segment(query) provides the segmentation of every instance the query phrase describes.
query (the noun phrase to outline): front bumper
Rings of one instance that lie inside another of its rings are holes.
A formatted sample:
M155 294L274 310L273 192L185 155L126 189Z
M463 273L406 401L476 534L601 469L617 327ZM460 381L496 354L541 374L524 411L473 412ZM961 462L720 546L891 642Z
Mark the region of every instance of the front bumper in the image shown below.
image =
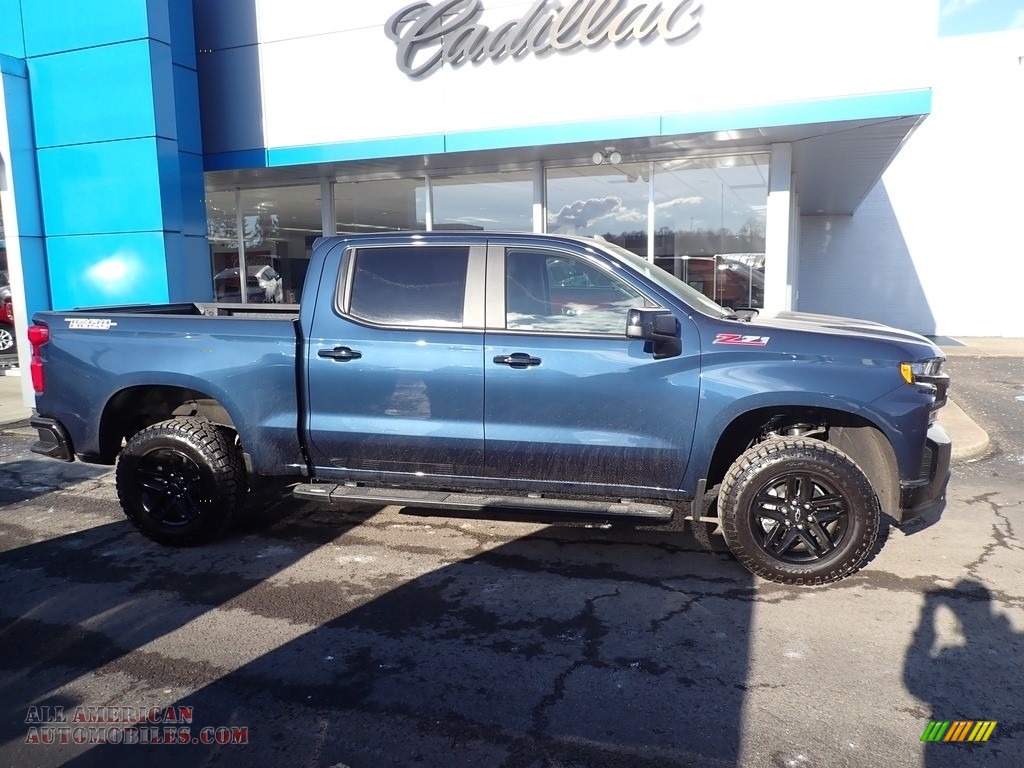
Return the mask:
M907 522L941 507L945 499L946 488L950 477L951 452L952 442L942 426L936 422L929 427L922 462L921 479L901 483L901 522Z
M36 429L39 438L30 448L31 452L69 462L74 461L74 450L67 432L61 423L57 420L34 413L30 419L30 426Z

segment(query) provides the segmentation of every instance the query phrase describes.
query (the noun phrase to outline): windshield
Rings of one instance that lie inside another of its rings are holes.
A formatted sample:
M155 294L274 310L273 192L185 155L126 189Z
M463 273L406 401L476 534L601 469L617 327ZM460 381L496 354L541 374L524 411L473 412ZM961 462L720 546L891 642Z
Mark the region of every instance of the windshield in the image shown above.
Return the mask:
M703 313L716 318L732 317L733 313L718 304L669 272L639 256L613 243L605 241L599 241L601 247L613 252L621 259L656 283L683 299L691 306Z

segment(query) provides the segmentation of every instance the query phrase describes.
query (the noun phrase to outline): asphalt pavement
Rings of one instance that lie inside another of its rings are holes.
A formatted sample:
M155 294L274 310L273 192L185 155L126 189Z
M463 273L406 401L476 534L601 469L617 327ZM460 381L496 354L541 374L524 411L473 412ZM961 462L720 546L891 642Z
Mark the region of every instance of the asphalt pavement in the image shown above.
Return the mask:
M157 546L132 529L118 507L110 468L46 460L27 452L32 439L17 426L0 433L0 766L266 766L542 768L869 768L1018 768L1024 749L1024 705L1017 682L1024 676L1024 590L1020 576L1024 542L1024 356L952 355L949 362L957 399L991 439L986 455L956 465L943 512L884 533L873 559L858 573L825 588L786 587L753 579L714 536L709 550L683 530L442 518L398 507L335 509L267 494L253 499L241 529L215 544L183 550ZM976 743L924 743L931 722L990 722L990 740Z

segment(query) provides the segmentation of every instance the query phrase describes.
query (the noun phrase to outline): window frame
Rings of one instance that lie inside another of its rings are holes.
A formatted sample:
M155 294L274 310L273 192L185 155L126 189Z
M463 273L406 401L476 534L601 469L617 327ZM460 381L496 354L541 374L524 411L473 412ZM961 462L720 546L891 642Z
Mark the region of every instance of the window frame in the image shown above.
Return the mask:
M390 330L465 332L478 333L484 329L484 274L486 263L486 247L482 245L470 245L464 242L438 240L421 243L384 243L347 247L341 257L338 283L335 292L333 307L336 314L361 326ZM461 325L445 325L394 323L384 323L368 319L352 313L351 304L358 257L361 252L385 249L393 251L428 250L440 248L465 248L467 252L466 282L463 298L463 320Z

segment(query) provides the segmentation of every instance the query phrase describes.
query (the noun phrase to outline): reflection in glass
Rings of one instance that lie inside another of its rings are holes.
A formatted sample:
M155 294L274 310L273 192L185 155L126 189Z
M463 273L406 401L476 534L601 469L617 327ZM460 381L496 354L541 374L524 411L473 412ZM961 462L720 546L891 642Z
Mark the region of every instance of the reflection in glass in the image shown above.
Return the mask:
M646 255L648 216L648 175L649 163L620 163L549 169L546 174L547 232L561 234L599 236L641 255Z
M622 336L629 308L645 306L644 298L629 285L571 255L545 251L509 249L506 254L506 325L507 329Z
M764 300L764 267L768 165L768 154L698 157L655 162L654 193L655 263L722 305L730 307L762 307Z
M532 231L533 178L531 171L511 171L483 174L473 174L444 177L431 177L433 208L433 230L446 230Z
M406 178L337 183L334 189L337 234L402 230L425 230L426 194L424 178Z
M299 302L313 240L321 235L320 186L316 184L241 190L242 235L239 239L235 190L207 191L207 220L214 279L214 294L217 301L257 303L295 303ZM240 265L243 253L245 266L244 293Z
M408 327L461 327L463 323L469 246L414 248L404 247L359 249L356 254L348 311L354 316L375 323Z

